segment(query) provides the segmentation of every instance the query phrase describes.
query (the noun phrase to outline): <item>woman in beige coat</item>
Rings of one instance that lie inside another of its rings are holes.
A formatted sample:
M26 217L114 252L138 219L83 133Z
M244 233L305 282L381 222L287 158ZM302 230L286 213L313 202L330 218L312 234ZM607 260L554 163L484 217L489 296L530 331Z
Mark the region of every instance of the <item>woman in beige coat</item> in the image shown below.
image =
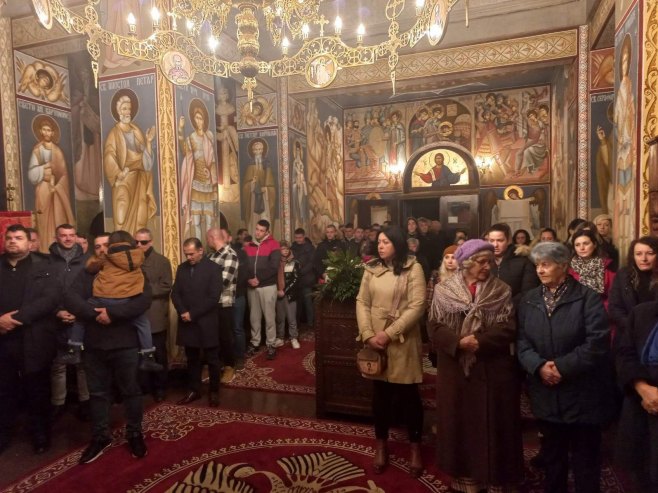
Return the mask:
M392 226L379 233L377 240L377 258L367 263L357 299L357 318L359 329L359 339L375 350L385 351L388 358L388 366L381 376L373 377L373 412L375 424L376 448L373 466L376 474L382 473L388 463L387 441L393 409L400 409L406 421L411 445L410 472L415 477L420 477L423 469L420 451L420 444L423 425L423 409L418 386L422 381L422 353L419 321L425 310L425 281L422 267L412 258L408 257L408 247L402 231L398 226ZM400 290L400 300L391 323L387 324L387 319L391 313L396 289Z

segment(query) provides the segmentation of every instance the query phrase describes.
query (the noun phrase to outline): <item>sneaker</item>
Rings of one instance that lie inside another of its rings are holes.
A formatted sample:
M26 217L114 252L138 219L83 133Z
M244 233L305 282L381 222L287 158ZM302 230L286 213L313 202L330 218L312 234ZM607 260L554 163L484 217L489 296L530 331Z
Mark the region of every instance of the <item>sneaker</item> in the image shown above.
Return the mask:
M297 338L293 338L292 340L291 338L291 345L293 349L300 349L300 344Z
M102 438L94 438L90 444L83 452L79 460L79 464L87 464L92 462L102 455L105 450L112 444L112 440L110 438L104 437Z
M274 360L276 357L276 348L274 347L269 347L267 348L267 352L266 359L269 360Z
M276 338L273 344L274 349L275 348L279 348L283 346L284 345L284 341L280 338Z
M60 351L56 357L55 362L60 364L69 365L77 365L81 363L81 346L77 345L71 345L71 343L66 351Z
M143 371L152 372L159 372L164 370L163 366L155 361L153 353L147 354L142 354L140 360L139 366L139 370Z
M131 451L133 457L138 458L142 458L147 455L148 451L145 443L142 434L136 434L131 436L127 437L129 447Z
M235 371L233 367L229 366L225 366L220 381L223 384L227 384L233 381L235 377Z

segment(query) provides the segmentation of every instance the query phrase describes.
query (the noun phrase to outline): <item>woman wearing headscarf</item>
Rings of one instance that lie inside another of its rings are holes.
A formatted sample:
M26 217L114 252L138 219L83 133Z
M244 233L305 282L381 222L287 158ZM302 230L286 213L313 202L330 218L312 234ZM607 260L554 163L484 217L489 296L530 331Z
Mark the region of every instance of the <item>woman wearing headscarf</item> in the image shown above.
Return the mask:
M518 318L519 328L518 351L520 363L527 374L528 391L534 416L538 419L539 429L542 434L542 451L546 474L544 492L566 492L570 456L577 492L599 492L600 468L601 427L615 414L613 380L609 357L609 325L601 297L593 290L568 275L569 263L571 255L567 247L557 242L542 242L532 250L531 257L542 284L526 293L520 304Z
M373 349L386 353L388 364L383 373L373 378L373 411L375 427L376 445L373 467L376 474L382 473L388 465L387 441L394 411L397 407L403 412L410 439L410 473L415 477L419 477L423 470L420 447L423 424L423 411L419 388L422 378L422 347L419 321L425 310L425 278L420 264L413 258L408 256L408 248L404 233L398 226L392 226L379 233L377 239L377 257L366 264L357 300L357 319L359 330L359 340ZM397 294L399 298L394 316L389 319Z
M513 349L516 338L511 291L508 285L491 274L494 257L494 247L486 241L476 239L467 241L456 250L455 255L460 267L459 272L436 284L429 317L429 332L434 348L438 353L437 380L437 466L453 477L452 489L466 493L476 493L484 489L499 491L514 489L522 477L522 448L520 418L520 388L517 364Z

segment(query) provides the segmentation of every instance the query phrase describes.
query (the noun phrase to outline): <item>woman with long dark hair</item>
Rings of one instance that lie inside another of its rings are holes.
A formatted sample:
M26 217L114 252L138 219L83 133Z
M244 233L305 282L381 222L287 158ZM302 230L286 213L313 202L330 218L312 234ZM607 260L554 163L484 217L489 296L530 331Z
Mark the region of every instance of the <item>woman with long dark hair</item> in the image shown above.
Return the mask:
M631 241L627 258L628 266L619 269L613 282L610 293L608 310L610 317L615 323L619 332L622 333L628 326L628 319L633 308L640 303L654 301L656 297L654 285L658 279L658 272L656 272L656 261L658 253L658 238L647 236Z
M524 229L519 229L514 232L513 237L513 242L512 242L514 246L521 245L531 245L531 237L528 231Z
M386 353L388 364L382 374L373 377L373 412L375 425L376 447L373 467L376 474L382 473L388 465L387 441L391 424L393 409L401 407L405 418L411 444L410 473L415 477L420 477L423 469L420 451L420 444L423 425L423 410L418 386L422 381L422 346L419 322L425 310L425 281L422 268L414 258L408 256L408 246L403 232L398 226L392 226L377 234L377 256L366 264L357 301L357 317L360 340L372 349ZM391 317L392 307L396 309ZM395 307L395 299L399 300Z
M600 295L607 311L608 303L608 296L615 274L610 267L611 261L601 250L600 241L596 232L588 229L578 229L573 234L571 240L572 251L574 252L572 259L570 263L569 274L582 284L592 289Z

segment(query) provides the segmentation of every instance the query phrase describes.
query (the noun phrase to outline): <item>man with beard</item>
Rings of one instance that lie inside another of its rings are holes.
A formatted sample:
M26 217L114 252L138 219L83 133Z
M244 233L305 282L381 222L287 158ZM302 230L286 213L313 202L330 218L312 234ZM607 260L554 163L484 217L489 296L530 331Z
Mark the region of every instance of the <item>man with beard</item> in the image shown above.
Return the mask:
M17 412L18 394L25 393L29 429L35 454L44 453L50 447L49 400L49 378L50 364L55 354L55 320L53 314L59 300L59 292L56 279L50 274L48 262L43 257L29 251L29 235L25 227L19 224L9 225L5 234L5 254L0 257L0 454L8 448L13 425Z
M127 92L120 96L118 92L113 114L117 120L117 124L111 129L105 141L103 162L106 177L112 187L112 207L115 230L136 231L147 226L148 220L155 215L156 205L153 193L153 183L152 170L155 160L153 145L155 137L155 127L148 128L145 136L136 124L132 123L133 113L133 102Z
M242 196L243 218L249 230L253 232L258 221L267 220L270 224L274 224L274 217L276 202L276 187L271 165L267 155L267 141L258 138L251 141L249 145L249 154L254 161L246 167L242 183Z

